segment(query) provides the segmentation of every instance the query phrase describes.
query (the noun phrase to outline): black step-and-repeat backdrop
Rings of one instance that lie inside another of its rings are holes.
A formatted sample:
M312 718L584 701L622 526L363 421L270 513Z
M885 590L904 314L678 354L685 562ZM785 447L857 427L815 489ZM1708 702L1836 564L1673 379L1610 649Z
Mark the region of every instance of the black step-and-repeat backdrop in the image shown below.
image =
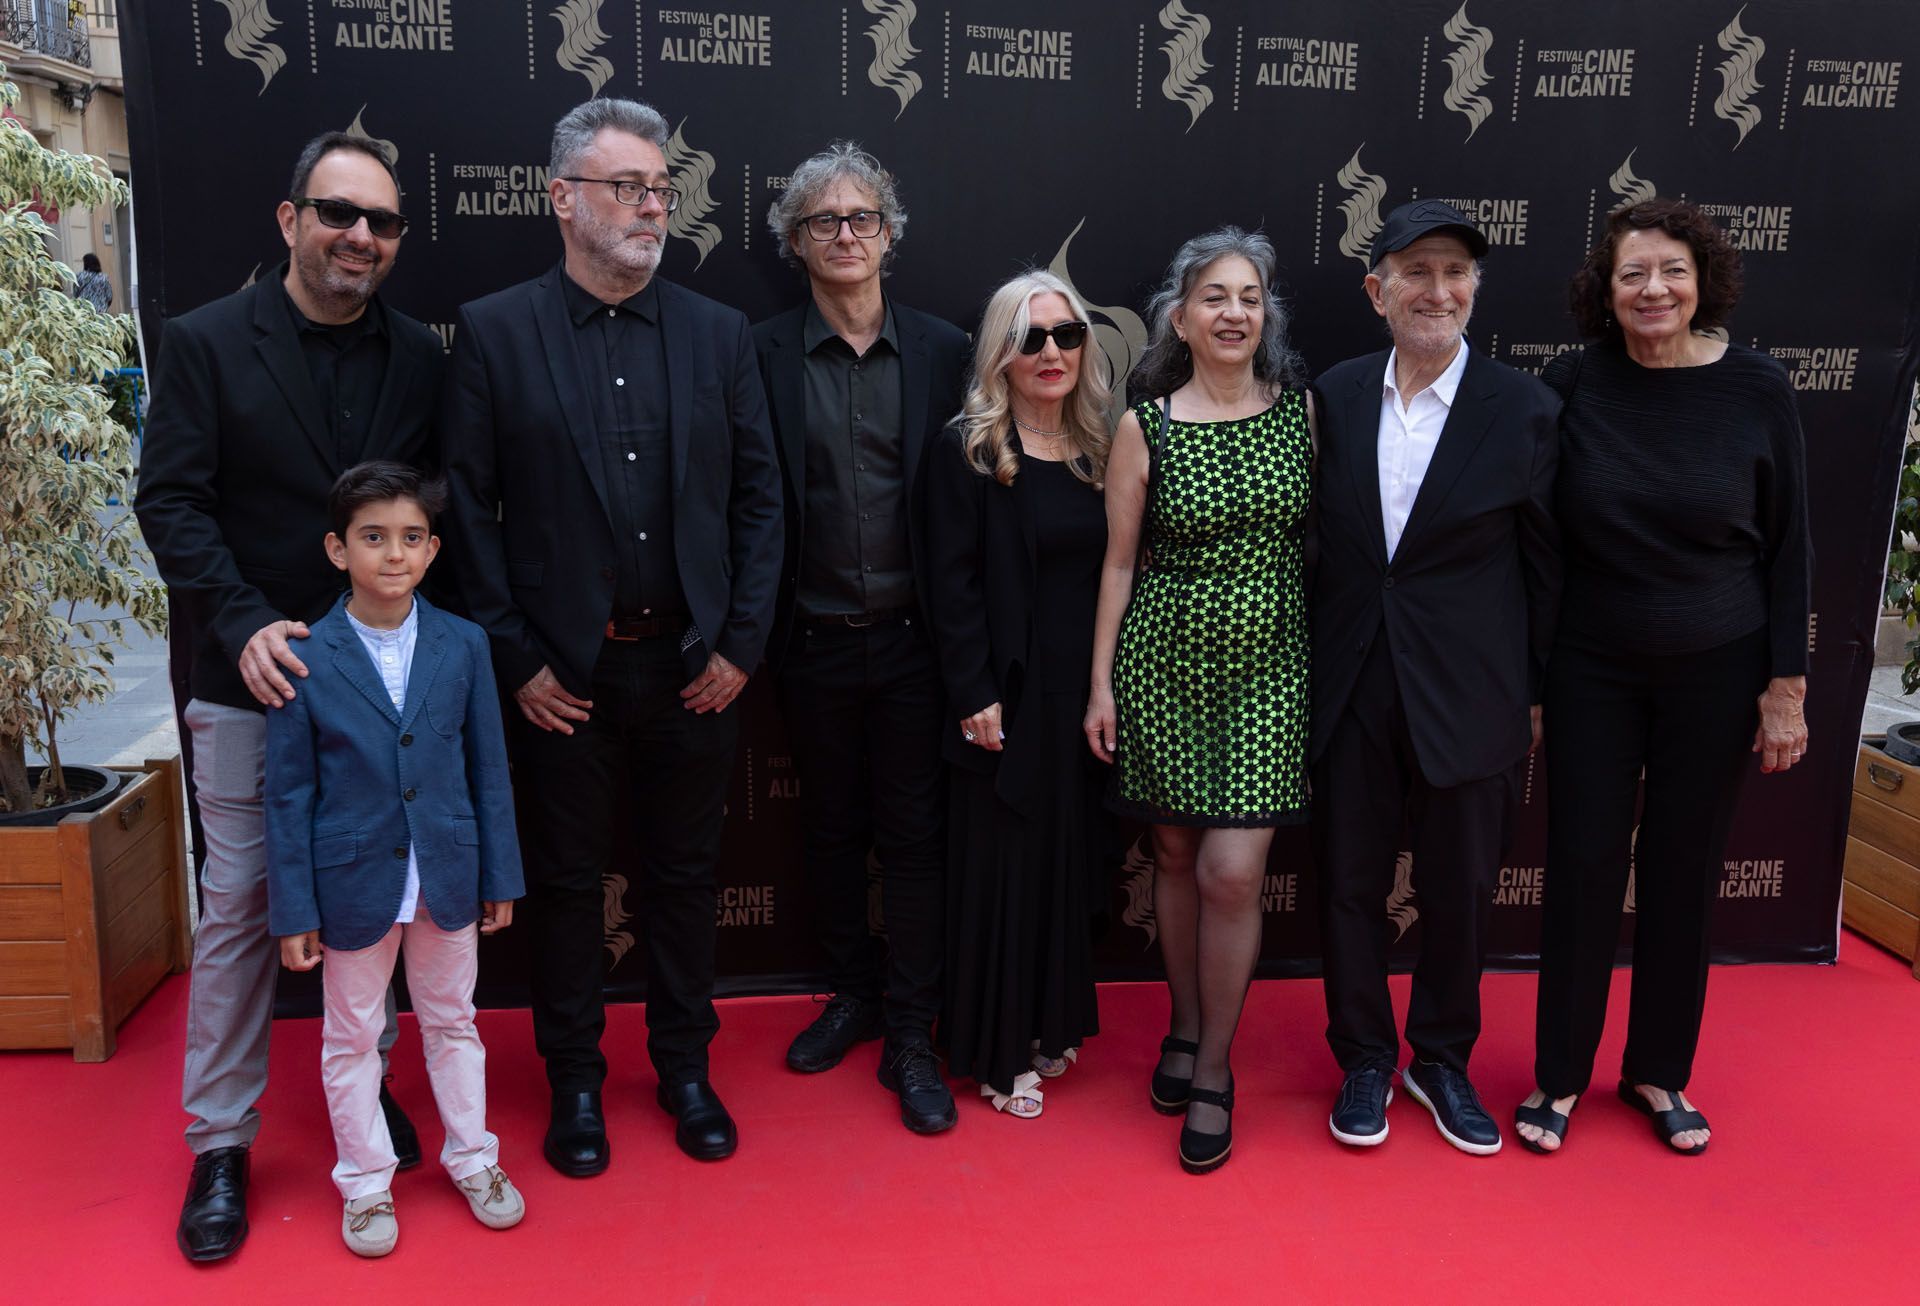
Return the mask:
M763 224L791 166L835 137L858 138L899 173L910 217L890 293L971 328L986 293L1024 265L1051 266L1096 306L1100 343L1123 372L1145 339L1139 308L1179 240L1225 221L1266 229L1279 250L1299 344L1316 370L1384 343L1359 283L1382 213L1409 198L1444 197L1475 218L1492 244L1471 336L1493 358L1531 371L1576 342L1564 305L1567 279L1613 205L1659 193L1706 204L1745 252L1749 289L1729 330L1790 368L1806 425L1817 566L1808 760L1785 777L1752 777L1726 860L1714 930L1721 959L1832 959L1848 797L1920 318L1915 289L1920 190L1914 129L1920 35L1910 0L1631 0L1550 5L1504 0L723 0L125 0L143 318L151 344L165 318L238 288L284 255L272 217L299 144L319 130L343 127L384 143L397 160L412 224L386 295L450 339L460 302L539 272L559 256L546 190L550 124L591 94L644 98L674 125L667 156L683 194L662 272L759 319L802 293ZM749 691L722 865L720 968L735 991L806 986L815 969L797 839L798 781L764 680ZM1265 974L1310 973L1317 965L1313 871L1303 831L1280 833L1267 880ZM1544 846L1544 777L1536 762L1496 910L1495 960L1524 966L1534 954ZM1154 966L1150 863L1137 844L1111 885L1113 923L1098 954L1107 977L1148 975ZM609 987L634 997L643 981L627 879L616 872L605 889ZM1406 858L1386 909L1405 949L1420 933L1419 870ZM510 1001L523 963L511 931L489 947L488 997Z

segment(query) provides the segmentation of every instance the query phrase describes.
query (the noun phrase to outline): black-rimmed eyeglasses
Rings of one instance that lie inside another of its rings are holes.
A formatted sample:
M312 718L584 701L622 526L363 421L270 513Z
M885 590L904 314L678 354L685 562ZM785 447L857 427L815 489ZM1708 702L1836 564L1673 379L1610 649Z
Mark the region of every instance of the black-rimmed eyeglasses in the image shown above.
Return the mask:
M671 186L650 186L639 181L595 178L579 176L567 176L560 179L576 183L587 182L613 186L616 201L626 206L637 207L643 205L648 194L657 198L668 213L677 210L681 197L680 191Z
M1019 352L1025 356L1040 353L1045 347L1047 340L1050 336L1061 351L1070 352L1078 349L1084 344L1089 327L1088 323L1081 321L1067 321L1050 327L1030 326L1018 346Z
M383 239L396 239L407 229L408 220L401 214L385 210L364 208L342 200L301 197L289 201L295 208L311 208L322 225L333 229L348 230L364 217L371 235Z
M827 242L836 239L843 223L849 227L856 238L870 239L878 235L884 220L881 213L870 210L862 210L850 214L842 215L826 212L815 213L801 219L800 224L814 241Z

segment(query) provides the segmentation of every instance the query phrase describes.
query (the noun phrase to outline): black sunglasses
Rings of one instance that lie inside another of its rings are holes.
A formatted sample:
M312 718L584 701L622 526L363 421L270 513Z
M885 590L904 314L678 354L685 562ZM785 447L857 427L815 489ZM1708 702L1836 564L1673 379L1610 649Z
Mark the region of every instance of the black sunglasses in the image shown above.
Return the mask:
M1047 340L1050 336L1061 351L1068 352L1079 349L1083 344L1090 325L1082 321L1067 321L1048 328L1030 326L1019 345L1019 352L1024 355L1037 354L1044 349Z
M371 235L383 239L393 239L403 235L409 222L403 215L386 210L365 208L340 200L301 197L289 201L297 208L311 208L323 226L341 230L351 229L360 219L365 218Z

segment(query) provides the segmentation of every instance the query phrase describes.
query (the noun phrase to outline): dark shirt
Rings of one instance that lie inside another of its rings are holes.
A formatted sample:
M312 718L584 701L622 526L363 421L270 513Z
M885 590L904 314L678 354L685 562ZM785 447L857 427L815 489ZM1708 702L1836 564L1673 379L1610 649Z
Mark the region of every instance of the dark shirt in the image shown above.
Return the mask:
M653 283L618 305L607 305L577 284L562 271L562 285L592 403L616 545L615 589L612 616L617 620L684 614L687 610L674 553L671 487L670 408L657 290Z
M1642 368L1615 342L1561 355L1543 370L1543 379L1564 397L1555 503L1567 562L1557 638L1606 651L1662 655L1705 651L1767 627L1774 677L1806 673L1811 567L1803 435L1789 378L1775 359L1733 343L1715 364L1675 368Z
M384 381L388 357L384 311L378 299L371 299L362 313L351 322L338 325L310 322L286 292L282 281L282 295L298 336L338 471L343 471L363 459L374 410Z
M904 463L902 369L893 315L890 306L876 342L861 356L826 324L815 303L808 303L803 330L806 419L805 529L795 602L802 614L860 613L913 606L915 593L908 528L907 478Z

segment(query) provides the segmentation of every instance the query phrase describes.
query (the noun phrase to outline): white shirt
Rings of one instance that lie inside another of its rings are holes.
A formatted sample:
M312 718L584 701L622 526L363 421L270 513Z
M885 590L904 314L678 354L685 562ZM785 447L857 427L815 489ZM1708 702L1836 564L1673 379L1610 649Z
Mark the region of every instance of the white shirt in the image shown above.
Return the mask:
M345 612L352 628L366 650L396 710L404 712L406 689L417 640L417 621L418 607L416 603L398 628L387 630L370 627L357 620L350 611ZM419 891L419 876L413 846L410 839L403 896L395 920L396 925L411 923L415 916Z
M1389 351L1383 383L1377 445L1378 477L1387 559L1393 558L1456 395L1469 352L1465 341L1460 341L1453 358L1435 381L1415 395L1410 404L1402 404L1396 377L1397 349Z

